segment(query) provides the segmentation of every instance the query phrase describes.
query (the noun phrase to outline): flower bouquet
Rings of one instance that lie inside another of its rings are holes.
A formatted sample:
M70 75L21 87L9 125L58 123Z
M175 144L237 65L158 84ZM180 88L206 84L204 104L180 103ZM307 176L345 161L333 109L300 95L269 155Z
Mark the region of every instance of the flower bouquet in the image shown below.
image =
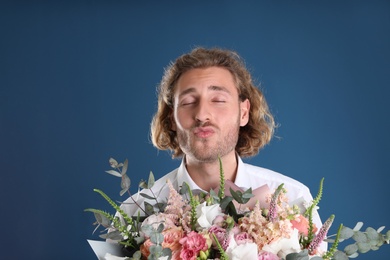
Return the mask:
M102 210L89 208L85 210L95 214L97 228L104 227L101 237L110 241L103 245L107 247L120 245L122 255L112 255L105 249L104 259L157 259L161 260L174 259L194 260L199 259L262 260L332 259L339 260L357 257L361 253L379 249L384 244L388 244L390 239L390 230L383 234L384 226L376 230L370 227L361 232L362 223L358 223L353 229L340 225L336 234L332 236L326 235L334 220L334 215L330 216L320 228L313 223L313 214L316 214L317 206L322 196L323 178L320 183L317 195L304 210L295 205L289 205L283 183L274 191L257 198L254 196L251 188L245 191L235 187L233 183L225 180L222 165L220 161L220 187L207 193L194 193L185 182L177 191L168 180L166 184L169 188L169 194L166 201L160 203L152 193L144 193L143 190L151 190L154 184L154 177L151 172L147 182L142 180L139 186L142 190L137 195L157 203L152 204L145 201L143 205L139 205L134 197L130 193L130 180L127 174L128 160L121 164L111 157L109 161L112 169L106 172L121 179L121 196L127 192L133 202L133 207L139 207L138 214L130 217L123 209L124 202L118 204L109 198L103 191L95 189L116 211L115 216ZM338 244L345 240L353 241L342 250L337 250Z

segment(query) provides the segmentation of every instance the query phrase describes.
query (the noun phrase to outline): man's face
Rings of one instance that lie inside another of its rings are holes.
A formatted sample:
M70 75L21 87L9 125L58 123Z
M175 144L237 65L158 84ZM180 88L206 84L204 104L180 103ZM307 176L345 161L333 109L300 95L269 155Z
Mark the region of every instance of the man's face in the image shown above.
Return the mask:
M234 153L238 138L240 126L246 125L249 117L249 107L250 105L248 100L241 102L238 96L238 91L231 73L226 69L218 67L210 67L203 69L193 69L188 71L181 75L175 87L174 94L173 129L177 134L178 141L181 149L186 154L187 158L201 162L211 162L230 153Z

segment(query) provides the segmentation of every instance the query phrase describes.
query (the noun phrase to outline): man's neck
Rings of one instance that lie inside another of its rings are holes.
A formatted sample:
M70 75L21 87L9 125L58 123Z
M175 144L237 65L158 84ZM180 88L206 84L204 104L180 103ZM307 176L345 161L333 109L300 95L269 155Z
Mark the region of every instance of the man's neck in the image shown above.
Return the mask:
M209 191L219 186L220 182L220 167L218 159L212 162L200 162L192 159L186 156L185 160L186 164L186 168L190 176L195 183L202 189L206 191ZM227 155L221 158L225 178L234 182L236 175L238 164L238 162L236 157L235 150Z

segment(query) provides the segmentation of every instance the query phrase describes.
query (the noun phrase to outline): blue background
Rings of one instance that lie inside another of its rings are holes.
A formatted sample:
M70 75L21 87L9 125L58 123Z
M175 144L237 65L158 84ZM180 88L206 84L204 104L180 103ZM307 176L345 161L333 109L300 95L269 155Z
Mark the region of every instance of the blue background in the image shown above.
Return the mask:
M119 201L119 179L105 173L109 169L108 160L111 156L123 162L128 157L134 193L141 178L146 178L151 170L158 178L176 167L181 161L171 159L169 153L156 151L149 140L149 124L156 107L156 87L167 63L195 46L232 48L241 54L261 87L280 126L271 144L248 162L275 170L297 179L309 186L315 195L320 178L325 177L325 187L320 212L323 218L336 213L332 235L340 222L352 228L358 220L375 228L385 225L390 228L389 214L390 122L389 116L390 72L390 1L248 1L237 3L233 1L44 1L0 3L0 137L1 259L96 259L85 239L98 237L92 234L94 218L92 214L82 212L89 207L112 210L92 189L101 188ZM388 259L390 245L363 256L358 259Z

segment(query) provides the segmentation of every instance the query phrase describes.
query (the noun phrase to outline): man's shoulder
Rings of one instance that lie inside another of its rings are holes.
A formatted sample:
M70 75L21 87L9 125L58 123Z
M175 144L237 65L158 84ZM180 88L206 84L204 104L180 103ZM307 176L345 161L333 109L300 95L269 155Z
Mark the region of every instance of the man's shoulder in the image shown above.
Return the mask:
M266 183L270 186L275 187L282 183L287 186L293 187L297 189L307 189L307 187L302 183L288 176L272 170L254 165L246 163L244 163L247 176L253 181L257 182Z

